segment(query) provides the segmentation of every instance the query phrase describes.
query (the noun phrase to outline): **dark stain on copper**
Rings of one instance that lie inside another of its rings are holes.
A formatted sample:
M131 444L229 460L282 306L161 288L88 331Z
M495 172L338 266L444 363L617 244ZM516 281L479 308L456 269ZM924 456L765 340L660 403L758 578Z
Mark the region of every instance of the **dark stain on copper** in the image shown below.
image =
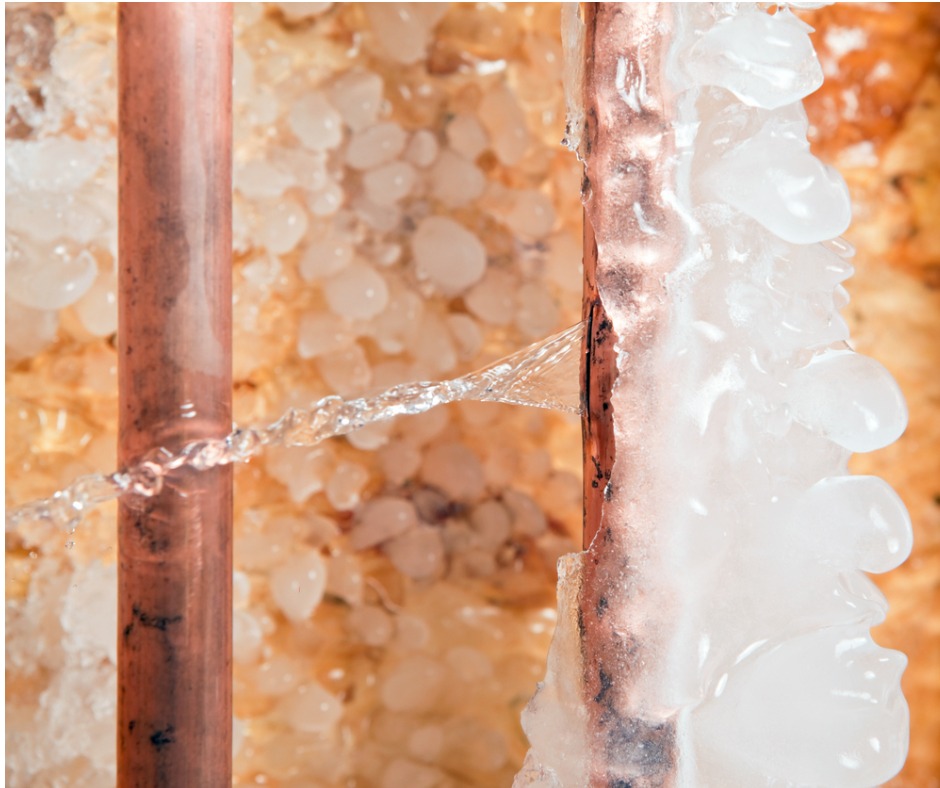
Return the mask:
M613 680L611 676L607 674L603 667L598 668L598 681L600 688L594 699L594 703L604 703L604 700L610 690L613 686Z
M118 10L119 189L119 467L129 468L159 445L175 451L188 441L226 436L231 428L231 262L231 170L232 4L160 3L121 3ZM123 500L119 503L118 785L231 787L231 553L231 467L196 473L175 472L154 497ZM183 404L199 415L191 419L180 419Z
M176 742L174 736L175 728L173 725L169 725L165 728L154 732L149 738L151 744L158 752L165 747Z
M183 615L167 616L160 616L152 615L142 611L135 605L132 609L134 615L142 626L156 629L162 632L166 632L169 626L183 622Z

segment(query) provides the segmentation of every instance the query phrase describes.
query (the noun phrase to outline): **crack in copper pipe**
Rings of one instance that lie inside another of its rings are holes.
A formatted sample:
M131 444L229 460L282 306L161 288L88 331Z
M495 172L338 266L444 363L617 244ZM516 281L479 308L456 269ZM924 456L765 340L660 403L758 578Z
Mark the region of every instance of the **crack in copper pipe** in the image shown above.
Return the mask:
M121 3L118 19L119 177L119 464L128 468L158 446L174 450L193 439L225 436L232 427L231 290L232 4ZM175 470L155 497L122 502L119 509L118 784L124 786L231 786L232 469L224 466L203 472Z

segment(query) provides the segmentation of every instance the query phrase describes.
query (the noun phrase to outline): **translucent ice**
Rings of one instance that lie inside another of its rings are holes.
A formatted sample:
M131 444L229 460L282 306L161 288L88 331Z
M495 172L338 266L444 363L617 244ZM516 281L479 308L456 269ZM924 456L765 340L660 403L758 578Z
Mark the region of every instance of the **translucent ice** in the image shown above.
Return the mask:
M580 588L581 556L564 556L558 563L558 601L559 617L548 659L546 675L523 714L522 724L531 745L526 763L514 782L514 788L564 788L587 785L590 766L586 759L588 728L587 711L581 699L581 679L575 666L580 664L580 638L577 613Z
M900 390L888 371L876 360L850 352L821 355L793 376L789 402L796 419L820 431L842 446L854 452L866 452L885 447L899 438L907 424L907 408Z
M750 785L772 781L785 785L823 785L834 788L881 784L898 771L906 754L908 709L897 685L907 660L902 654L876 647L866 629L838 627L819 630L765 650L758 648L731 672L718 678L711 696L697 712L700 741L695 754L700 770L700 784Z
M890 571L905 561L911 551L913 538L910 516L896 492L882 479L871 476L843 476L823 479L808 490L798 502L793 529L809 544L818 560L848 569L855 567L874 573Z
M755 219L780 238L793 243L810 244L839 235L845 231L851 220L850 198L844 180L834 169L822 163L809 152L805 123L771 117L758 132L729 151L717 162L706 176L710 180L712 189L719 198Z
M772 16L757 7L742 6L738 14L722 19L700 38L691 51L687 67L692 76L702 83L725 87L745 103L769 109L781 107L804 98L822 85L823 75L809 36L809 28L787 10Z
M851 212L845 183L808 150L806 115L797 102L820 83L805 27L789 13L746 4L625 4L613 15L596 3L589 35L595 46L587 59L569 41L569 50L593 68L584 92L587 107L580 152L587 159L584 200L597 248L597 297L616 343L616 379L603 406L613 414L606 430L614 452L591 454L599 510L585 520L592 537L584 552L559 564L559 623L543 683L522 716L532 746L515 786L578 788L585 785L757 786L872 786L898 772L907 752L907 709L899 684L906 658L875 645L867 629L884 620L888 602L862 571L887 571L903 561L911 546L910 521L897 495L881 479L846 476L849 453L883 448L902 434L908 417L899 389L883 366L846 349L847 329L838 312L848 301L839 283L851 274L851 247L835 237L847 227Z

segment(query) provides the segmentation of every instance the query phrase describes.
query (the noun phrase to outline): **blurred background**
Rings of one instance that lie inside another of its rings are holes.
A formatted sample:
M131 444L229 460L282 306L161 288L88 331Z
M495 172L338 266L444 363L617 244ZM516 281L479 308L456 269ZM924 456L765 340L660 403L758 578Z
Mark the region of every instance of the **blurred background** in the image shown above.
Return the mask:
M239 424L263 423L327 394L353 395L404 381L456 376L580 320L580 166L566 149L558 4L476 4L238 3L236 7L235 98L235 417ZM541 677L554 621L555 560L578 545L580 530L580 429L576 418L512 406L463 403L307 449L277 450L236 471L235 682L236 784L279 786L508 786L526 750L518 715ZM843 173L853 194L856 216L847 238L859 248L846 314L857 349L885 363L908 396L911 426L895 446L853 459L853 470L885 477L905 500L914 522L915 550L904 567L876 579L892 606L875 639L910 655L904 686L911 709L911 755L892 787L940 787L940 91L940 7L936 4L846 4L800 13L811 25L827 83L807 101L814 150ZM116 172L115 8L113 4L11 3L6 5L6 505L49 495L82 474L115 470ZM7 783L17 785L113 785L115 544L113 504L92 513L74 534L36 525L6 536Z

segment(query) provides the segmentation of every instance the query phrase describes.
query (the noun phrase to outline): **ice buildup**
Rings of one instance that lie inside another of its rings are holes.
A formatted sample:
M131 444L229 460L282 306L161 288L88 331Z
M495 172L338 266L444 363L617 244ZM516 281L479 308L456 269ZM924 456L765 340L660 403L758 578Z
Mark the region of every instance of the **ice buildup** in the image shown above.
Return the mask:
M569 23L566 44L575 54L567 89L583 90L583 102L569 95L569 141L585 159L583 200L596 245L596 298L587 300L587 369L605 352L615 376L603 404L615 445L586 457L588 549L559 562L559 618L546 676L522 717L532 747L515 787L821 785L844 788L878 785L897 773L906 758L909 713L898 683L907 658L874 644L868 628L884 619L887 603L863 572L884 572L903 562L911 548L911 523L897 495L879 478L846 475L849 452L877 450L897 439L906 427L905 401L884 367L851 351L838 309L846 303L839 282L851 273L845 244L835 239L850 223L850 200L842 178L810 153L801 101L823 78L805 26L787 11L748 4L590 4L582 31L588 66L581 86L579 45Z

